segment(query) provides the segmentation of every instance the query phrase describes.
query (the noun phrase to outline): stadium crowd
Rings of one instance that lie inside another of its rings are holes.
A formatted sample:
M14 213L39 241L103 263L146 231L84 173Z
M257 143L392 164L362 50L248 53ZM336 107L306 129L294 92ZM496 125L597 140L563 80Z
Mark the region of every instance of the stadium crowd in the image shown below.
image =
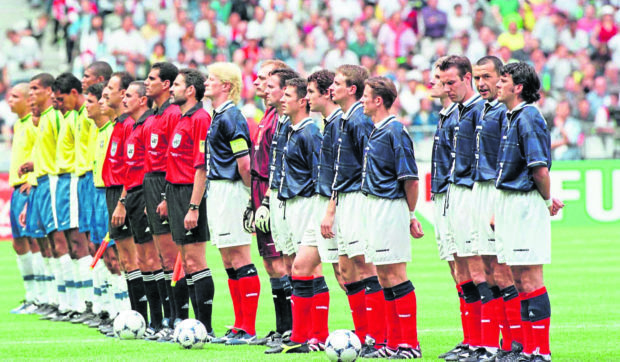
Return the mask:
M428 139L434 129L440 104L429 97L430 65L442 55L458 53L475 60L486 54L495 54L506 63L521 60L531 63L542 78L542 99L538 104L552 129L553 159L611 158L618 155L617 136L620 118L618 62L620 58L619 5L618 1L484 0L439 0L417 1L393 0L308 0L298 1L276 0L231 1L217 0L30 0L40 15L30 21L17 23L7 31L0 62L2 73L0 95L5 98L7 86L20 80L29 79L44 62L49 40L63 53L58 71L70 70L79 75L94 59L103 60L142 79L153 63L166 60L180 66L203 70L213 61L232 61L242 68L244 85L249 85L255 80L261 60L276 58L282 60L304 76L321 67L333 70L341 64L362 64L374 75L386 76L395 81L400 95L393 109L417 142ZM265 109L251 87L244 87L240 104L246 117L257 122ZM8 131L15 119L3 100L0 104L0 116Z

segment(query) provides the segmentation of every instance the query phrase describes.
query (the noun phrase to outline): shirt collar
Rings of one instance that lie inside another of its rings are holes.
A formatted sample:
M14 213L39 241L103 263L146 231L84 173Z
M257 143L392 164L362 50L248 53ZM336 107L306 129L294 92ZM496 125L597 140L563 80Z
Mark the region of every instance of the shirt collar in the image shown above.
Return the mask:
M331 112L331 113L328 117L324 119L324 123L327 124L331 123L337 116L342 114L343 113L341 108L336 108L335 110Z
M32 113L28 113L27 115L20 119L19 120L20 123L23 123L27 121L32 118Z
M281 115L281 117L279 114L278 118L278 122L281 124L282 124L286 123L289 118L289 117L285 115Z
M143 113L138 120L134 123L133 127L134 129L145 122L147 118L154 114L154 111L151 109L149 109Z
M161 106L155 110L155 114L159 116L163 115L163 114L167 108L171 105L170 99L167 99Z
M115 122L111 121L109 121L99 129L99 132L101 132L105 130L105 129L109 127L109 125L113 124Z
M115 119L115 123L119 123L121 124L127 119L130 117L128 113L123 113Z
M446 117L450 115L457 107L457 104L455 103L451 103L450 106L446 107L445 107L439 112L440 114L441 115Z
M354 103L349 109L342 117L342 119L348 120L351 117L352 113L356 111L357 109L362 107L361 102L358 101Z
M309 124L313 122L313 119L309 117L304 119L301 122L296 125L291 125L293 132L300 130L307 126Z
M514 116L514 115L524 108L529 105L527 102L523 101L524 102L519 103L516 107L511 110L507 111L507 113L506 114L510 121Z
M182 117L190 117L196 112L200 109L204 108L203 107L202 101L200 101L198 102L184 114L183 113Z
M460 104L459 105L459 109L462 109L470 107L470 106L481 98L482 97L478 94L475 94L467 100ZM462 107L464 108L461 108Z
M78 115L80 115L81 116L84 112L86 110L85 103L86 102L84 102L81 107L80 107L78 111Z
M50 112L52 109L53 111L53 106L48 107L45 111L43 111L40 116L41 117L42 117L46 114Z
M223 113L230 108L234 106L234 103L230 100L228 100L215 109L214 110L214 115Z
M394 117L396 116L390 115L389 116L385 118L381 121L377 123L374 125L376 129L380 129L385 127L388 124L397 119Z

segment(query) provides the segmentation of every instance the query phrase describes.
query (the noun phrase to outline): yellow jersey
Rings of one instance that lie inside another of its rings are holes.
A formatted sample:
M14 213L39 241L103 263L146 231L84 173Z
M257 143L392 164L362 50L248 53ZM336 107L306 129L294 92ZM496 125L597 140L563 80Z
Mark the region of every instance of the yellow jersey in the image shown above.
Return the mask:
M89 149L90 135L92 128L93 121L89 119L85 105L84 103L77 112L77 116L75 134L75 172L79 177L89 171L92 171L92 162L89 162Z
M58 169L56 159L56 154L57 142L61 125L64 121L60 111L54 110L51 105L49 108L42 112L39 122L39 132L37 133L34 163L36 177L40 177L46 175L54 175L58 174Z
M93 179L95 187L105 187L102 177L102 172L103 166L106 156L108 146L112 133L114 129L114 121L109 121L100 128L96 130L96 146L94 152L95 157L93 164Z
M88 143L87 156L88 163L90 166L90 170L94 170L95 154L97 147L97 137L98 129L94 121L91 120Z
M13 135L11 155L11 162L9 172L9 185L12 187L22 184L28 181L28 173L18 177L19 167L26 162L32 161L32 153L36 138L36 129L32 121L32 115L28 114L16 122L13 127Z
M67 112L64 116L64 122L61 126L58 141L56 154L58 169L58 174L71 173L75 172L75 145L76 141L75 136L75 131L78 113L74 110Z

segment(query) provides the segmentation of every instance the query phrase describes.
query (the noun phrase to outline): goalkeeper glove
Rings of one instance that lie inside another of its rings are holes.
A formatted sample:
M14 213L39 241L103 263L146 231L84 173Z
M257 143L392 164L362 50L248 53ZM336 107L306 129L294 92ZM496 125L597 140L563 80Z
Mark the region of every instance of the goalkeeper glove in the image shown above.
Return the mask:
M262 201L260 206L257 210L255 214L255 225L258 229L264 233L268 233L270 230L270 216L269 201L269 197L265 197Z
M254 222L254 211L252 205L252 200L250 199L245 211L244 210L243 217L243 225L246 232L251 233L255 232L255 228L253 224Z

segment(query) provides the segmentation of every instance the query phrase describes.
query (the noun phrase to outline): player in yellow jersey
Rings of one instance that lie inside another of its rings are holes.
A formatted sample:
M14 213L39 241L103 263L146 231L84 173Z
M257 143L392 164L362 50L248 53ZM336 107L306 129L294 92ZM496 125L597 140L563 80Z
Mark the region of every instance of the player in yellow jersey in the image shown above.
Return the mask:
M31 188L28 178L29 174L20 175L19 168L23 163L31 159L36 134L36 130L32 122L32 116L28 103L28 83L19 83L10 90L8 97L8 103L12 112L16 113L19 119L13 126L11 161L9 172L9 184L13 189L10 206L10 217L13 240L13 247L17 255L18 267L24 282L24 288L26 292L25 301L18 307L12 310L12 314L33 314L37 308L36 303L42 303L39 299L39 276L37 272L38 263L43 263L37 243L32 243L26 232L26 228L19 223L19 215L26 205ZM37 254L37 260L33 257Z
M53 271L58 293L58 310L46 315L47 319L53 319L70 311L66 293L66 280L73 283L73 266L69 253L68 243L63 232L58 229L58 221L56 211L56 191L58 183L58 166L56 160L56 147L61 126L64 121L61 113L52 107L52 101L53 93L51 87L55 79L48 73L40 73L31 78L29 85L29 97L35 110L40 113L36 143L34 161L25 162L20 168L21 173L33 171L37 178L37 189L29 208L31 224L41 228L50 239L53 249L54 259L50 261L50 266Z

